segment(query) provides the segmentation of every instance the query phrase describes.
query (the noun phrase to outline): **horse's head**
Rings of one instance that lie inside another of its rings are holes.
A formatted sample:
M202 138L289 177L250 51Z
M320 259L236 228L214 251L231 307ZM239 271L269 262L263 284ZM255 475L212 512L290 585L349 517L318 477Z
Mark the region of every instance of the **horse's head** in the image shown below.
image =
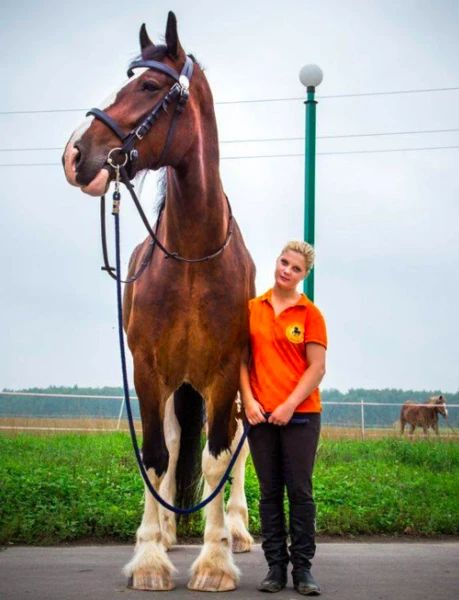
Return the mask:
M443 416L445 418L449 417L448 416L448 412L446 406L446 399L441 395L437 396L434 396L429 399L429 404L432 404L436 406L437 412Z
M72 134L63 154L64 169L68 182L81 188L83 192L96 196L104 193L115 174L115 167L126 162L126 170L131 178L141 169L155 169L165 165L178 166L189 150L200 129L200 103L211 98L205 78L199 67L182 49L177 32L177 22L174 14L169 12L164 45L155 45L149 38L144 24L140 30L141 56L131 64L128 73L130 79L116 94L115 99L102 111L93 108L88 114L96 118L89 119Z

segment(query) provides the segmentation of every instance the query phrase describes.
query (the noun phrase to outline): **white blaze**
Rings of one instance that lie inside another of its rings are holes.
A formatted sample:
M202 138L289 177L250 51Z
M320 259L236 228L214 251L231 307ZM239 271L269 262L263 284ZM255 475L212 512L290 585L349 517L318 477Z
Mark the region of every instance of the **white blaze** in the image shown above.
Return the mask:
M105 110L114 103L118 91L128 84L131 81L139 77L149 69L147 68L136 69L135 74L130 78L126 80L117 88L112 92L101 102L96 105L101 110ZM72 146L81 138L89 127L94 117L90 115L86 117L74 131L68 143Z

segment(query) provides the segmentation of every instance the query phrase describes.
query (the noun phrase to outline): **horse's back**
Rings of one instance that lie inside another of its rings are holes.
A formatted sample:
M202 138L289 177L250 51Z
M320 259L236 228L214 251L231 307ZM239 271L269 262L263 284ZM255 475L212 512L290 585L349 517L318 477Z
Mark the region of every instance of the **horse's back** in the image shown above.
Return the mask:
M437 410L436 412L435 406L427 406L418 404L412 401L406 401L402 406L400 416L401 422L406 422L416 426L422 426L427 427L434 426L438 419Z

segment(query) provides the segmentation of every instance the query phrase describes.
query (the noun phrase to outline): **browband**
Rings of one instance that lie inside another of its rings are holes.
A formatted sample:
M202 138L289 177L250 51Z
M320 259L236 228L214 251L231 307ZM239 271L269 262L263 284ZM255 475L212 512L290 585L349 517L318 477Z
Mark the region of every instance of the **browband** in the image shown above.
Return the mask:
M175 82L170 88L166 95L161 98L139 124L126 135L116 121L103 110L96 108L92 108L85 115L91 115L104 124L121 140L123 146L111 149L107 158L107 163L119 173L120 166L125 166L129 161L129 167L132 168L132 164L138 157L138 151L134 147L136 143L145 137L159 116L161 110L167 111L168 105L178 99L170 126L168 130L165 144L158 160L156 168L161 164L166 154L177 123L177 118L183 111L189 97L189 90L190 82L193 71L193 60L187 56L180 74L172 68L160 62L151 60L136 60L131 63L128 70L128 75L132 77L134 68L147 68L162 72L173 78ZM113 158L112 153L116 149L123 157L124 162L120 164Z
M179 82L181 74L182 75L186 76L190 81L193 70L193 61L187 55L185 63L180 74L174 69L158 61L140 59L138 60L134 60L129 66L127 72L128 77L132 77L136 68L147 68L157 70L166 74L173 78L175 81Z

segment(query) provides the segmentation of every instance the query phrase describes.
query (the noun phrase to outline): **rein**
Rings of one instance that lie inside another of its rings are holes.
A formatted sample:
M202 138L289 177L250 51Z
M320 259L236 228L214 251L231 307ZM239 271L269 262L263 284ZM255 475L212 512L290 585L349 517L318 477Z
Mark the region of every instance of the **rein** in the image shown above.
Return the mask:
M118 330L124 394L130 434L133 447L139 469L146 486L154 498L165 508L177 514L191 514L203 508L215 498L220 492L228 480L232 469L246 440L249 431L251 426L247 423L244 426L243 434L219 483L210 495L195 506L188 508L183 508L177 507L169 503L162 498L151 483L144 465L136 434L130 401L129 386L127 374L126 361L123 326L121 279L120 275L121 269L120 237L119 214L119 199L114 201L114 209L112 213L114 217L115 227L116 265L116 287L118 315ZM113 278L113 273L109 273Z
M117 176L115 182L115 190L113 194L113 209L112 214L119 210L120 199L119 184L120 178L128 190L144 225L151 238L150 246L137 272L131 277L121 282L124 283L133 283L144 271L150 262L156 246L165 254L165 258L172 258L178 261L188 263L196 263L205 262L213 259L220 255L228 245L233 233L233 217L230 202L225 194L229 213L227 231L225 240L221 246L213 253L200 258L187 258L180 255L176 252L169 251L160 241L157 236L160 221L164 207L162 207L157 220L155 230L152 229L150 225L132 184L124 167L115 166ZM109 264L106 238L105 215L105 195L101 196L100 211L101 235L104 266L100 268L105 271L114 279L116 279L116 270Z
M100 200L100 213L101 235L102 249L104 265L101 270L106 271L108 275L115 280L117 279L116 270L115 268L110 266L108 256L106 235L105 202L105 195L103 195ZM134 275L120 282L127 284L132 283L140 277L150 262L154 252L155 244L154 238L152 239L148 249L141 263L139 268ZM163 209L162 207L158 218L156 231L159 224L159 220Z

